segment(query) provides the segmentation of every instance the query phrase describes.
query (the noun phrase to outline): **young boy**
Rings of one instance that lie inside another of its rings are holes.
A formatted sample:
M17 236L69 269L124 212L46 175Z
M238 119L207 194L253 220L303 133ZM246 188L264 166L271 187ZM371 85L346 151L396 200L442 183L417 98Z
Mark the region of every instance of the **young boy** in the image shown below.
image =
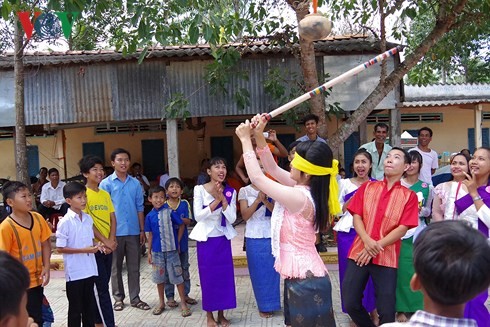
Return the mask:
M409 228L416 227L418 223L418 200L415 193L401 185L400 180L405 171L410 167L411 159L407 151L400 148L391 148L384 161L384 181L365 182L351 199L348 205L348 210L353 216L354 226L357 234L349 251L347 267L345 273L342 288L342 299L346 310L354 323L360 326L376 327L370 316L362 304L363 293L370 276L374 282L377 307L381 324L395 321L396 281L401 238Z
M93 220L89 215L82 211L86 206L87 201L86 192L86 188L83 184L76 182L72 182L65 185L63 189L63 195L70 206L66 214L59 224L56 234L56 244L58 252L62 253L65 266L66 288L66 292L69 304L68 313L68 326L73 327L80 326L83 320L83 326L94 326L95 305L94 288L95 277L98 275L96 262L94 253L105 250L102 244L94 245Z
M149 195L148 200L152 203L153 208L146 217L145 224L145 230L148 234L148 242L150 246L148 253L148 262L153 265L153 280L157 285L158 292L160 303L153 311L153 315L159 315L165 310L164 291L165 283L169 282L176 285L181 299L185 299L184 290L184 280L182 274L182 269L178 251L179 251L179 244L184 231L184 225L182 219L177 216L171 216L171 210L165 202L166 198L164 188L160 186L149 188ZM191 312L185 301L181 301L181 313L182 317L190 316ZM174 234L173 224L180 226L178 230L178 235ZM168 278L165 277L168 271Z
M477 326L476 321L463 318L466 303L490 286L490 246L486 238L478 231L463 221L451 220L432 223L423 231L415 241L413 253L415 273L411 279L410 286L415 291L420 290L424 297L424 310L417 311L407 323L391 323L382 326L436 326L440 327L449 326Z
M4 250L14 257L19 259L29 271L30 279L29 289L27 291L27 310L29 314L40 327L43 324L42 311L43 287L49 283L50 275L50 266L51 246L50 242L51 230L42 216L36 212L32 212L32 199L31 194L27 186L22 183L14 180L3 185L3 195L4 201L11 213L0 225L0 250Z
M113 251L117 248L116 235L116 221L115 210L109 193L103 190L98 187L104 176L103 162L98 156L88 155L82 158L79 163L80 170L86 180L87 193L87 203L84 211L91 216L94 225L93 229L96 239L104 244L105 252L96 252L95 257L97 265L98 275L95 279L97 301L99 305L95 312L95 320L96 326L115 327L115 322L114 313L109 288L109 281L111 277L111 271L113 255Z
M182 200L181 198L184 187L184 185L180 179L175 177L172 177L167 181L165 186L167 197L166 203L171 210L171 216L182 220L184 224L184 229L182 237L179 244L180 253L179 254L182 267L182 273L184 280L185 303L193 305L197 304L196 300L189 297L190 289L189 257L188 248L188 231L187 227L192 221L192 213L190 207L190 205L186 199ZM178 305L174 298L174 284L165 284L165 294L167 298L167 305L170 307L177 307ZM177 235L180 226L174 224L173 226L175 235ZM166 272L166 278L168 278L168 272Z
M27 300L27 292L30 282L29 272L25 266L18 260L5 251L0 251L0 327L23 327L36 326L33 322L32 318L29 318L26 308Z

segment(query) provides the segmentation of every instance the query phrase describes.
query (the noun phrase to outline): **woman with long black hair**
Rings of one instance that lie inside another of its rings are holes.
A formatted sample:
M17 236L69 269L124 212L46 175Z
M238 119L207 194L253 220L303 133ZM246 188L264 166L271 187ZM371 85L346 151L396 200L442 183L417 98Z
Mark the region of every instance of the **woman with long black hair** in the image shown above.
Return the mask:
M272 215L271 224L272 252L275 258L275 268L285 280L284 287L284 306L285 324L293 326L336 326L332 310L331 283L327 270L315 247L315 231L324 229L330 214L335 214L341 209L337 199L338 187L335 176L338 172L338 162L333 159L332 151L325 143L310 141L299 143L289 172L282 169L275 163L262 133L267 123L264 115L258 115L253 118L255 126L254 130L248 120L237 127L236 132L242 144L246 168L253 184L276 201ZM265 170L277 181L270 180L262 171L253 148L251 138L253 132L257 143L256 149Z

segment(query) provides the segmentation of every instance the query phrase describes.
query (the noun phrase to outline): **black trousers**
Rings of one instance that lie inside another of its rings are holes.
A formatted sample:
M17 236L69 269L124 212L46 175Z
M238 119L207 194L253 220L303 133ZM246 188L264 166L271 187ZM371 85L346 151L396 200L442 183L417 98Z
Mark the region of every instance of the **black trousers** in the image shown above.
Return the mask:
M55 208L50 208L46 207L42 204L40 204L38 208L38 212L46 219L48 219L52 213L58 213L62 215L63 216L65 215L69 206L67 203L63 203L60 208L59 210L53 209Z
M358 266L353 260L348 259L347 267L342 285L342 301L348 314L357 326L362 327L375 327L368 313L362 305L363 292L370 276L374 283L376 298L376 306L380 320L380 325L390 322L394 322L396 311L395 307L396 295L396 289L397 269L378 265L370 263L362 267Z
M26 308L29 316L33 318L34 322L39 326L43 325L42 313L43 291L43 287L37 286L27 290L27 303Z
M115 327L115 320L111 297L109 289L109 281L111 276L112 260L113 253L107 254L97 252L95 255L98 271L98 276L94 278L97 292L96 296L96 300L99 306L95 311L95 323L99 324L103 322L106 327Z
M69 304L68 313L68 327L80 327L82 323L84 327L95 327L95 313L96 307L94 293L94 287L95 277L90 277L84 279L66 282L66 292Z

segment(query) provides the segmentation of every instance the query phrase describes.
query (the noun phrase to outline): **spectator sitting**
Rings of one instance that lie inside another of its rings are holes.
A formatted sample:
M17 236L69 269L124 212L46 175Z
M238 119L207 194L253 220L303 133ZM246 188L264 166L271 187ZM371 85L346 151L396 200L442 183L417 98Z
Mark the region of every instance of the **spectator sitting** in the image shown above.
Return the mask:
M208 181L209 183L209 177L207 171L207 170L209 167L209 160L210 159L206 158L201 161L200 171L198 176L197 179L196 185L202 185L207 183Z
M170 177L169 172L168 165L166 165L166 170L160 177L158 182L161 187L165 188L166 183Z
M41 204L40 203L40 198L43 185L44 185L48 182L47 177L48 173L48 169L46 167L42 167L39 171L38 178L36 182L32 184L32 189L37 205Z
M136 162L132 164L131 169L131 175L136 178L139 182L142 188L143 193L146 195L146 193L150 187L150 183L146 176L143 173L141 164L140 164Z
M490 286L490 246L486 238L478 231L463 221L457 220L446 220L430 224L415 241L413 254L415 272L410 283L412 289L422 291L424 298L424 310L417 311L407 323L394 323L382 325L388 327L409 326L478 326L474 320L463 318L466 303Z
M69 206L66 203L65 199L63 196L63 188L66 184L62 181L60 181L59 172L56 168L52 168L48 170L48 175L50 182L43 185L40 198L41 203L38 208L38 212L46 219L53 213L58 213L63 216L65 215Z

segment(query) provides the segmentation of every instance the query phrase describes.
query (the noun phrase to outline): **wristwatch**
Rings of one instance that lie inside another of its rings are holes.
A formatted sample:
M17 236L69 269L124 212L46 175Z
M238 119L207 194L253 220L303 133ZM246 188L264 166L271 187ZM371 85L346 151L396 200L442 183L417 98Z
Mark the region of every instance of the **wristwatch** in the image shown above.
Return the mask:
M476 196L472 198L473 200L473 202L480 200L482 200L481 196L477 195L479 196Z

